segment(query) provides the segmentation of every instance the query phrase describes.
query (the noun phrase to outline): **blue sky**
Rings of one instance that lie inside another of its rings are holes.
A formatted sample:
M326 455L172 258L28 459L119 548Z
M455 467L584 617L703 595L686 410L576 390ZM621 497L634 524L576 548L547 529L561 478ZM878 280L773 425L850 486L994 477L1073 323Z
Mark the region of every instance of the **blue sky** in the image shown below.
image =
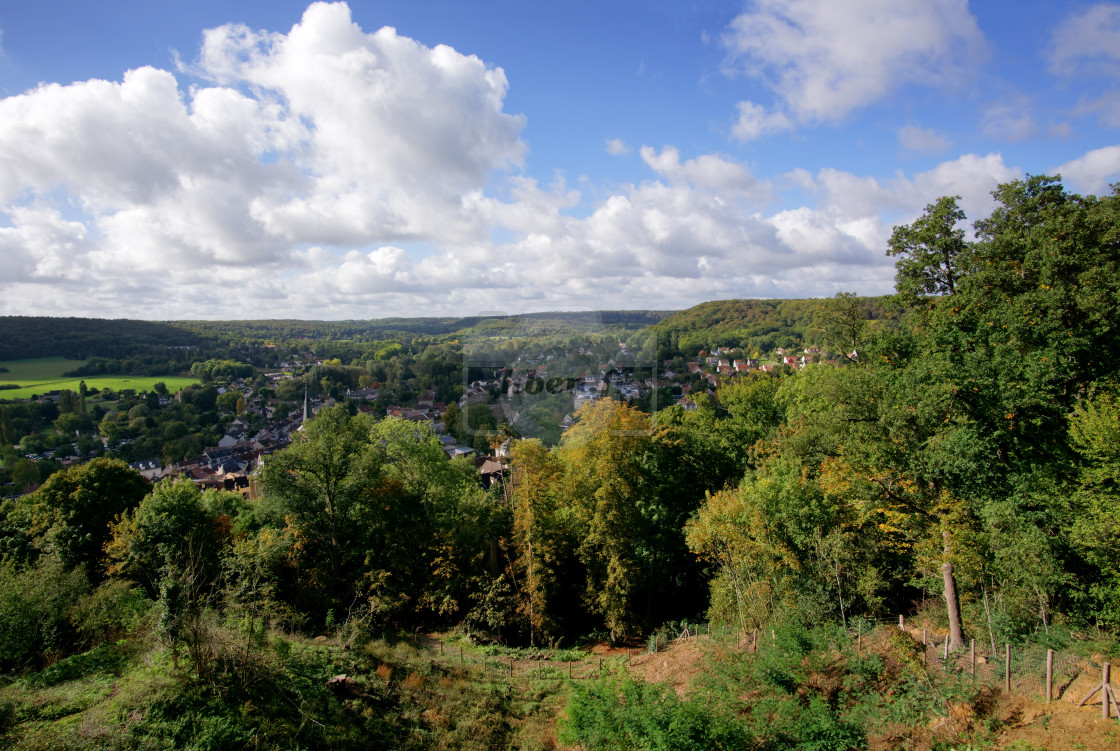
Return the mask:
M987 214L994 185L1027 174L1062 172L1070 190L1102 194L1120 175L1120 4L938 0L784 0L540 4L499 0L417 0L379 3L47 2L0 5L0 314L166 318L363 318L390 315L466 315L487 311L679 308L716 298L829 296L838 291L889 293L894 269L884 252L892 225L911 220L940 195L959 194L971 219Z

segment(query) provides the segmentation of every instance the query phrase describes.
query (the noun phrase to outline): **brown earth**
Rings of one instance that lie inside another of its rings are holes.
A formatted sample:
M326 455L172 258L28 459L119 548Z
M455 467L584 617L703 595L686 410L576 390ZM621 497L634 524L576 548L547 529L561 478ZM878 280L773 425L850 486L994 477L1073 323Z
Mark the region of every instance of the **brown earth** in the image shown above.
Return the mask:
M1006 725L999 737L999 748L1040 749L1085 749L1089 751L1115 751L1120 748L1120 722L1114 718L1107 720L1101 718L1099 704L1077 707L1074 702L1081 698L1057 701L1049 705L1032 700L1012 696L1001 703L998 718Z
M603 642L592 648L592 654L607 658L626 658L629 650L630 673L646 681L670 684L680 696L686 694L693 680L700 672L704 662L703 655L712 649L713 645L702 637L698 640L694 637L686 640L681 639L671 643L668 647L654 654L649 654L644 647L611 647Z

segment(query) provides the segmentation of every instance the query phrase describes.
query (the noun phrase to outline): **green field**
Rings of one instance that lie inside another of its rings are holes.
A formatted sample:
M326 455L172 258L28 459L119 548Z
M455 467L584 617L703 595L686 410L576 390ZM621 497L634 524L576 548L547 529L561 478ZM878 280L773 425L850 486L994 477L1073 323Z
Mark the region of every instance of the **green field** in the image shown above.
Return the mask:
M64 359L60 356L25 360L0 361L0 365L10 372L0 372L0 384L20 384L20 389L0 389L0 399L23 399L55 390L68 389L77 393L80 383L84 380L89 388L103 389L107 387L115 391L132 388L138 392L148 391L155 383L163 381L171 393L200 381L196 378L173 376L128 376L110 375L79 378L64 377L63 373L76 369L82 365L84 361Z

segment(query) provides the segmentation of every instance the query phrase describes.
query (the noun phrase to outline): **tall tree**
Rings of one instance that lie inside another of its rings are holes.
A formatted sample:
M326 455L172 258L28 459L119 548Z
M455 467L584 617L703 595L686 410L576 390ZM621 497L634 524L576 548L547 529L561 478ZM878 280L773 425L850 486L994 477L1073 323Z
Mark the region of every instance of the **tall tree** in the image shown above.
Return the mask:
M136 506L150 489L149 482L119 459L99 458L89 462L52 475L37 492L23 500L27 507L32 534L40 551L55 553L63 565L69 568L85 564L94 583L99 580L104 570L103 549L110 536L110 524L118 515Z
M1111 388L1076 406L1070 427L1071 439L1082 460L1072 518L1070 522L1073 543L1092 568L1093 575L1088 587L1091 600L1094 604L1098 622L1114 627L1120 624L1120 403L1115 388Z
M303 425L290 446L266 459L260 473L261 488L265 494L283 503L290 512L312 587L322 591L327 607L337 607L353 595L358 568L363 558L363 514L372 502L383 474L384 450L369 439L370 424L361 416L352 418L341 405L323 410Z
M223 535L216 517L204 506L203 495L196 484L186 479L166 481L156 486L136 507L123 513L112 527L113 538L105 547L111 561L110 573L123 575L145 586L150 596L158 595L161 580L169 569L182 570L190 568L198 575L200 588L212 582L217 576L219 548Z
M1036 589L1042 618L1062 579L1048 563L1058 551L1045 543L1056 538L1063 501L1048 486L1062 483L1074 458L1065 427L1072 408L1101 379L1111 378L1120 366L1120 318L1116 279L1120 277L1120 196L1083 197L1066 193L1057 177L1033 176L999 186L993 193L998 205L989 217L976 222L977 241L964 243L952 288L945 282L921 291L944 294L927 300L910 315L908 336L882 358L890 381L881 401L882 420L899 446L908 447L891 462L919 490L943 535L944 588L948 599L957 588L952 566L961 563L966 530L983 520L989 565L999 567L1013 548L1034 550L1033 580L1012 585ZM912 226L895 230L899 239L923 238L927 250L943 239L960 249L949 228L951 201L943 198ZM899 292L914 288L912 269L899 265ZM938 278L931 259L928 278ZM938 206L942 222L930 221Z
M814 324L823 334L826 346L840 354L846 361L858 361L868 321L865 301L850 292L839 292L814 314Z
M909 302L915 302L925 296L936 295L952 295L956 290L959 278L967 266L969 245L965 240L965 231L960 225L966 218L964 213L958 206L959 196L941 198L927 206L922 216L910 225L901 225L895 228L890 239L887 254L898 257L896 264L896 292Z
M564 498L564 466L556 456L536 438L517 442L512 451L513 479L513 518L512 539L514 558L512 562L513 578L518 597L518 611L527 626L531 646L542 638L554 634L557 626L556 600L563 570L575 554L572 548L573 520Z
M578 553L588 570L587 599L592 610L602 616L613 640L628 635L635 626L632 596L641 579L640 541L644 527L640 508L648 489L640 458L650 445L652 429L648 416L633 408L613 400L603 399L584 405L577 413L578 422L564 436L559 454L568 467L573 502L585 534Z

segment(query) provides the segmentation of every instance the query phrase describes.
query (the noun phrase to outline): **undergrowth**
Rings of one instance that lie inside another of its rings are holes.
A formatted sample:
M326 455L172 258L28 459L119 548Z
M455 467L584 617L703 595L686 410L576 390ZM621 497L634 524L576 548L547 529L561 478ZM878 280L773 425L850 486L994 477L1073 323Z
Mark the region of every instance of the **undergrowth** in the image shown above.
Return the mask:
M983 704L982 692L958 677L930 671L922 658L921 645L900 631L880 630L875 646L857 655L849 635L833 627L808 628L796 623L776 624L773 638L761 639L757 652L716 648L688 695L682 698L667 686L647 683L627 677L610 677L574 685L561 725L561 740L588 749L646 749L653 751L698 748L751 749L865 749L875 740L877 747L907 747L941 718L948 718L936 732L940 740L956 743L968 738L983 742L986 738L984 725L952 723L955 707L970 706L969 718L983 714L971 706Z
M539 749L552 747L552 725L567 689L565 680L510 679L477 665L440 661L409 645L376 641L351 650L329 643L305 642L274 636L255 646L232 639L229 632L212 634L216 646L204 676L187 669L185 661L176 667L167 651L157 648L133 654L115 647L101 647L24 676L0 688L0 748L60 751L101 748L218 750L223 749L482 749L507 748Z
M434 650L392 637L355 643L260 634L249 640L239 630L215 625L208 635L210 652L202 674L151 640L137 639L101 646L0 683L0 748L59 751L91 749L418 749L552 749L558 740L587 749L746 749L985 748L995 743L1002 729L994 714L999 692L976 686L966 677L927 666L920 642L893 627L865 633L859 654L849 634L834 627L785 623L760 638L757 647L733 648L734 642L705 642L698 676L683 697L667 685L644 682L627 672L625 658L617 657L599 679L568 681L564 670L517 670L515 676L451 652L441 659ZM541 651L495 651L494 655L524 660L541 657ZM561 663L569 654L550 650L543 655Z

